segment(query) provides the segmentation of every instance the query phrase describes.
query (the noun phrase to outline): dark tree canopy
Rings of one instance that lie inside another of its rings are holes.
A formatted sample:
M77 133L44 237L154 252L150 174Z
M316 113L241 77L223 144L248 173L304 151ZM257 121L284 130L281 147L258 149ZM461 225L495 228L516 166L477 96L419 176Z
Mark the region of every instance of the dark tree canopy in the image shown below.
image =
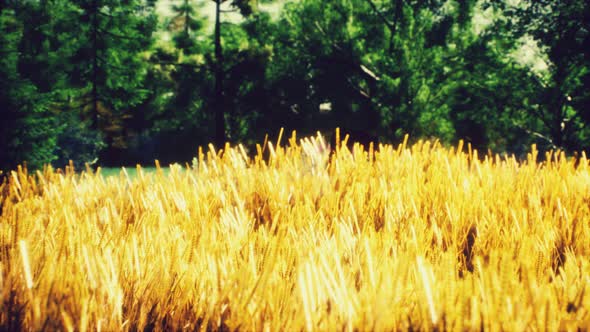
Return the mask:
M9 170L26 161L32 169L50 163L61 167L71 159L80 166L89 161L104 165L189 161L196 153L198 146L214 142L220 147L225 141L240 142L250 146L283 128L307 134L323 131L330 136L336 126L361 141L396 142L409 133L413 139L438 139L448 145L463 139L480 150L523 155L534 142L542 149L560 148L570 152L585 150L590 146L590 80L589 57L590 6L583 0L562 1L448 0L413 1L363 0L335 1L304 0L291 2L235 0L177 0L169 2L154 0L113 0L0 1L0 169ZM521 58L529 48L528 59Z

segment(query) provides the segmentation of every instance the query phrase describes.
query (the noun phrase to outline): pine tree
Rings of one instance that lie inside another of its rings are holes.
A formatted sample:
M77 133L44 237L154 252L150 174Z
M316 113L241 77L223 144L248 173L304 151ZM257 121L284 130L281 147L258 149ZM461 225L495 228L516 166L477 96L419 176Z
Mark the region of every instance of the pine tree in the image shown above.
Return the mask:
M127 133L125 124L133 115L133 108L140 104L148 96L148 91L144 89L145 79L147 72L147 64L141 55L151 47L153 34L157 23L153 6L149 6L139 0L122 1L108 0L71 0L72 8L68 16L64 18L63 25L69 27L71 42L76 44L76 50L67 61L71 65L67 69L71 85L77 88L75 96L79 108L90 120L91 128L101 131L105 136L108 147L105 162L116 162L119 157L118 152L126 148Z
M23 59L23 33L25 27L17 14L27 12L19 3L11 3L0 6L0 150L0 170L12 169L18 164L26 162L29 168L36 169L55 159L56 141L60 129L57 125L54 115L50 109L50 94L42 91L21 72Z
M163 59L154 59L157 63L168 64L173 67L171 74L176 86L172 100L171 105L176 111L193 116L193 121L184 121L185 124L192 123L195 127L195 136L215 136L215 142L219 147L226 142L229 125L226 119L229 114L227 88L225 82L235 64L233 60L240 59L225 59L227 51L223 49L223 36L237 36L226 28L222 29L222 13L227 12L239 11L245 18L254 12L254 2L250 0L233 1L225 0L215 0L215 11L212 47L201 38L205 36L204 25L204 19L198 16L199 2L191 0L179 0L172 8L174 15L169 27L173 34L174 48L179 51L179 55L173 56L174 61L160 61ZM158 57L163 58L164 52L159 52ZM178 113L175 118L183 118ZM213 126L208 126L211 121Z
M215 81L214 94L214 102L216 137L215 141L218 147L222 147L226 140L226 123L225 119L226 113L226 108L224 92L224 87L225 65L221 38L222 34L221 28L222 22L221 23L222 4L229 3L231 7L237 9L245 17L250 16L255 8L255 1L251 0L213 0L216 6L215 11L214 39L214 61L213 65Z
M200 30L203 28L204 24L203 18L197 16L196 9L202 7L193 0L181 0L180 4L174 4L171 9L174 14L174 16L169 26L174 34L173 38L176 48L183 51L186 54L194 54L198 52L197 33L204 33Z
M198 41L199 34L203 34L204 18L198 17L196 13L196 8L200 7L194 0L181 0L181 4L172 6L172 10L175 15L169 25L170 30L173 34L173 39L174 45L178 53L176 61L176 65L172 73L172 76L176 83L176 89L172 104L176 111L181 110L185 112L194 114L194 109L195 103L199 97L199 81L203 79L203 73L204 67L200 55L206 51L203 44Z

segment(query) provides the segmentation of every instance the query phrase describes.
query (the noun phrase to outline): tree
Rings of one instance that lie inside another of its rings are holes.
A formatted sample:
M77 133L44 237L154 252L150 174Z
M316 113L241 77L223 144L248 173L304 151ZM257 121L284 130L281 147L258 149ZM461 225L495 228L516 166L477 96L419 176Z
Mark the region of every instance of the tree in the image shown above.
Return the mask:
M215 142L218 147L222 147L226 140L226 123L225 119L226 113L226 109L224 93L224 79L225 73L224 64L225 66L222 45L222 33L221 29L222 23L221 19L222 7L223 3L228 3L233 8L237 9L245 17L249 16L253 11L254 0L213 0L215 3L214 43L214 58L213 67L215 80L214 97L215 122L216 134Z
M206 38L205 19L198 14L202 3L192 0L183 0L171 6L173 15L169 21L165 23L165 32L171 35L172 42L160 42L157 48L150 54L150 61L153 65L148 74L153 77L150 81L153 100L158 101L159 105L151 104L151 127L148 140L154 152L161 161L169 161L190 160L194 155L197 144L205 145L210 141L206 139L215 135L212 116L207 109L207 104L212 94L213 79L206 62L205 55L212 52L212 47ZM175 145L177 149L168 149L169 145Z
M269 122L264 119L269 118L272 112L269 101L272 97L272 89L267 78L272 52L272 34L275 26L267 12L256 12L248 16L245 21L239 24L229 24L225 26L223 37L224 41L224 58L226 63L224 79L225 80L224 93L227 110L226 124L229 139L251 145L258 142L264 138L264 134L278 132L277 122L268 126ZM264 127L264 131L258 129Z
M521 155L528 150L534 139L522 128L533 128L537 126L527 114L535 93L534 82L530 81L527 68L509 59L515 41L504 31L493 26L474 27L478 23L473 19L476 13L482 16L493 16L489 9L486 13L473 1L455 2L443 19L437 20L427 39L429 44L439 45L436 57L438 65L431 78L434 83L431 87L435 97L428 99L432 107L446 110L454 132L455 140L464 139L475 148L497 152L513 152Z
M539 131L528 130L539 137L543 137L549 147L576 150L590 147L590 130L588 126L590 119L590 58L588 51L590 47L590 6L587 1L580 0L566 1L552 1L548 0L536 1L523 0L515 4L505 1L495 0L489 4L503 13L505 18L495 22L497 28L506 30L514 40L521 40L529 37L534 40L547 58L548 66L547 70L539 73L529 69L530 80L538 87L536 105L529 110L530 116L536 118L542 125Z
M19 19L17 13L24 9L17 3L0 6L0 106L0 170L6 170L15 168L17 164L26 162L29 168L36 169L54 160L54 152L56 148L57 136L60 130L50 109L50 94L41 91L21 73L23 31L25 27Z
M358 17L367 11L366 4L360 1L336 2L302 1L297 3L289 3L284 9L281 19L274 27L275 32L270 47L272 60L267 70L268 76L268 85L273 89L269 93L271 104L265 127L279 125L296 129L306 128L310 131L332 129L337 126L353 129L375 129L379 124L379 115L372 99L376 91L376 82L380 79L373 72L373 65L367 56L378 42L382 35L375 27L375 21Z
M414 138L434 137L450 143L459 139L467 139L476 148L503 151L520 152L534 139L526 132L538 127L538 121L527 114L536 107L531 101L537 96L536 83L530 80L527 68L509 59L514 40L506 28L493 27L481 29L474 26L474 17L483 10L478 1L400 1L356 0L345 2L321 2L308 0L291 4L285 8L282 19L276 27L270 73L273 89L270 94L275 109L281 110L280 118L296 119L290 122L304 127L328 129L337 126L344 127L345 131L364 132L368 137L378 134L387 140L400 140L407 132Z
M381 1L356 0L344 2L321 2L309 0L291 4L285 10L282 21L278 24L272 64L278 91L276 95L284 97L278 102L286 114L297 113L309 127L332 128L337 126L356 131L360 130L392 139L401 139L406 132L414 137L429 136L452 136L447 116L432 105L431 100L435 94L433 81L434 73L442 68L441 46L427 40L437 21L445 19L441 9L443 4L437 2Z
M199 52L199 45L197 41L197 33L203 33L202 29L204 25L204 19L197 16L195 8L197 5L194 0L183 0L179 5L173 4L171 8L173 12L174 16L169 24L169 28L174 34L173 38L176 48L183 51L186 54L195 54Z
M77 108L90 119L91 128L104 134L108 148L104 162L116 162L121 151L126 148L126 137L131 133L127 133L125 123L133 117L132 109L146 99L148 92L144 88L147 66L141 54L150 48L152 41L152 34L156 26L156 19L152 8L139 0L132 0L123 2L111 0L71 0L70 10L61 23L70 34L71 42L76 44L76 49L67 60L70 65L65 70L68 74L70 86L77 88L72 97L78 102Z

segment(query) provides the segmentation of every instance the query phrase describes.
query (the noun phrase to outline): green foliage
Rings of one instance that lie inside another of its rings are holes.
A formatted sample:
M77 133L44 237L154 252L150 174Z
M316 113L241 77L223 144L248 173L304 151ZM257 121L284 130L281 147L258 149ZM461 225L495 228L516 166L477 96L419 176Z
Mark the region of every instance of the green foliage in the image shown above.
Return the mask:
M174 43L177 48L187 54L194 54L200 52L200 51L196 35L203 27L204 23L203 19L197 17L195 7L198 5L192 0L182 0L181 4L172 6L172 10L175 16L172 19L169 25L170 29L175 33L173 37Z
M205 109L207 98L211 93L212 80L206 60L206 55L211 53L211 44L204 38L205 20L198 12L202 7L202 2L190 0L182 0L171 6L172 17L165 20L163 30L170 37L171 42L159 42L149 55L149 67L147 72L146 87L150 92L147 99L138 107L131 125L138 134L130 142L132 160L150 163L156 158L163 162L189 160L195 153L197 144L206 145L215 133L212 129L211 116Z
M149 92L143 88L147 67L142 55L151 46L151 35L155 28L156 18L151 7L140 0L123 2L103 0L73 0L56 2L40 1L15 2L11 4L14 19L20 27L18 41L12 43L18 50L11 62L1 65L4 71L16 70L17 79L3 80L8 86L3 90L13 102L13 113L23 115L3 116L5 123L18 132L15 136L8 131L2 132L14 136L12 150L34 150L34 162L29 160L29 165L46 163L59 158L59 164L67 157L76 160L85 160L89 158L83 150L96 152L104 145L100 137L105 137L110 149L125 148L128 123L133 109L145 99ZM90 128L74 125L90 121ZM88 130L99 130L102 134L88 134ZM72 138L80 139L79 144L72 143ZM58 150L55 146L58 140L62 143ZM7 160L19 160L16 155ZM2 31L9 30L9 26L3 26ZM88 146L81 150L77 145ZM67 130L61 135L61 129Z
M590 4L585 0L563 1L521 1L515 4L497 0L490 3L504 14L505 18L496 22L495 27L513 39L517 40L531 36L548 59L548 69L542 74L529 69L531 79L536 89L535 98L529 115L537 120L541 125L535 129L537 136L542 137L546 146L552 148L557 147L572 150L582 149L590 145L590 129L587 124L590 120L590 61L588 54L590 43Z
M67 58L69 83L76 89L74 97L78 102L80 111L91 122L91 128L101 130L109 148L104 156L107 162L127 147L127 139L130 134L127 129L127 122L134 116L133 109L142 103L150 93L145 88L145 80L148 69L143 53L147 51L151 45L153 32L157 21L152 8L141 5L142 1L137 0L121 2L112 0L71 0L71 10L60 23L69 28L70 37L75 51ZM76 29L71 25L77 25Z
M440 47L434 45L430 31L434 29L435 11L440 10L440 5L426 5L355 0L346 2L321 2L309 0L292 4L286 8L278 29L273 57L273 78L276 82L277 94L288 96L277 103L284 105L283 113L292 112L294 108L299 109L303 123L310 127L317 126L328 128L339 126L352 130L360 130L376 132L390 139L400 139L406 132L416 136L453 136L443 107L434 107L431 99L435 93L432 78L441 64ZM331 111L321 112L319 104L331 104Z
M19 68L19 44L23 37L23 27L18 20L14 10L2 8L0 12L0 39L0 106L0 169L6 170L15 168L17 164L26 163L30 169L36 169L54 160L54 151L56 147L56 138L59 133L59 129L49 110L48 95L40 92L37 87L21 75Z
M506 60L512 43L507 42L495 31L488 29L476 32L473 26L473 15L476 8L474 3L458 2L445 18L437 20L444 28L445 32L441 34L437 31L437 35L444 36L444 41L435 42L439 45L434 59L439 67L432 74L431 78L436 96L427 101L431 108L443 108L447 110L447 115L453 128L455 140L464 139L474 147L486 151L524 153L532 142L523 128L529 128L530 120L522 114L529 106L526 98L531 92L531 84L526 68Z
M57 118L63 129L58 138L57 144L58 148L56 152L56 160L52 163L58 167L64 167L72 161L76 169L83 169L86 164L93 165L97 163L100 152L106 147L102 135L99 131L91 129L88 121L82 121L76 112L62 112Z
M50 161L59 166L72 159L79 165L98 158L101 164L151 163L156 157L165 162L190 161L198 145L227 140L249 143L262 140L266 133L277 133L281 127L307 134L340 128L358 138L398 141L408 132L413 139L435 138L450 144L462 138L478 149L523 154L533 142L542 149L558 147L573 151L590 147L590 81L588 4L584 1L429 0L425 1L358 0L336 1L303 0L285 3L278 18L265 12L256 0L214 0L217 16L204 17L205 0L177 0L168 5L169 17L155 11L157 0L66 0L62 1L5 1L0 4L0 103L0 169L8 169L25 160L34 168ZM538 46L537 54L527 62L517 57L524 43ZM545 61L548 67L540 70L530 64Z

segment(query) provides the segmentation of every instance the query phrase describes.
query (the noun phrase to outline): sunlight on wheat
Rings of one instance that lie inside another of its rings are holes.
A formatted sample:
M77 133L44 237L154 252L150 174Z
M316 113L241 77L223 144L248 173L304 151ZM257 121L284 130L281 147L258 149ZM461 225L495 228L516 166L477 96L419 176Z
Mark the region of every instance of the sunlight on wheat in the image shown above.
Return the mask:
M584 330L590 328L590 182L589 166L585 154L576 159L566 157L562 151L548 152L541 164L534 145L526 160L494 155L482 156L469 146L445 147L434 141L420 141L410 145L407 137L399 146L350 144L336 132L336 146L329 146L321 135L299 139L294 132L284 141L282 130L277 140L258 145L252 158L242 145L198 151L190 168L172 164L169 172L145 172L138 166L135 178L122 169L120 176L102 177L100 169L76 173L71 166L60 172L48 167L31 175L24 167L14 171L0 187L0 329L88 331L185 330L299 331L368 330Z

